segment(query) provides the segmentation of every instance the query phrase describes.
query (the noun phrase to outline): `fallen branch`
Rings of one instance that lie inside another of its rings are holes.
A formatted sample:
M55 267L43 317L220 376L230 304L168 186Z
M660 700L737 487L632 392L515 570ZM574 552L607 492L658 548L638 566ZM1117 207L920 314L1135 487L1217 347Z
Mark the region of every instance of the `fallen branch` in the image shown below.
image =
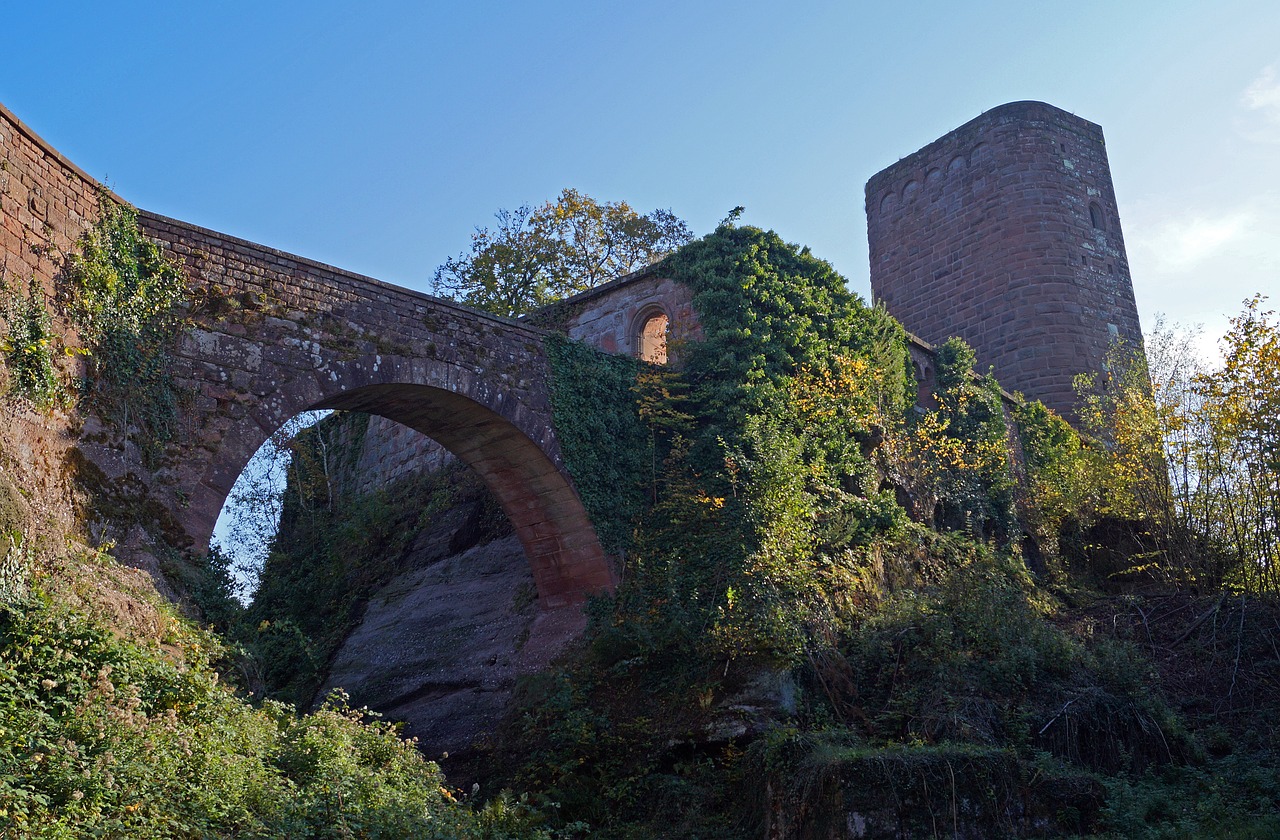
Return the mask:
M1193 621L1180 636L1169 645L1170 648L1177 646L1191 636L1202 624L1219 611L1227 593L1222 593L1216 603L1208 610Z
M1064 714L1069 706L1073 704L1078 698L1072 698L1059 710L1057 714L1044 725L1038 733L1037 737L1042 736L1052 724Z

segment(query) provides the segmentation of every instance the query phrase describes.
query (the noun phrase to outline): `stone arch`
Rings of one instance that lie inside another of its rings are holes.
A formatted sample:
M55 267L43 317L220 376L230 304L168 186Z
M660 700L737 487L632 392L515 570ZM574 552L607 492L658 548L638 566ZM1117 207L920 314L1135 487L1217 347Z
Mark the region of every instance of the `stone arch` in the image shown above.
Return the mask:
M672 325L670 315L660 303L652 302L641 307L633 319L629 332L632 339L631 345L637 358L657 364L666 364L668 360L668 340Z
M268 395L227 429L212 453L182 523L199 545L207 545L220 509L240 473L263 442L286 421L304 411L322 409L358 411L383 416L433 438L478 473L504 509L529 558L542 609L547 610L578 604L591 594L612 588L615 580L588 517L567 476L560 470L558 448L546 417L524 405L483 372L476 372L437 359L377 356L330 363L313 376L297 378Z

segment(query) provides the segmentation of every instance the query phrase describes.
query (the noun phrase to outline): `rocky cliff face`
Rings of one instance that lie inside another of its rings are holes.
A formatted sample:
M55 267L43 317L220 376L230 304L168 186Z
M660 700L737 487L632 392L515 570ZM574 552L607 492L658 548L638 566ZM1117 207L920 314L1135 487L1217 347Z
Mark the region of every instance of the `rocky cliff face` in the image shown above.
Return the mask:
M463 759L495 729L509 701L522 660L521 651L537 613L532 576L522 548L513 535L449 556L428 560L397 576L370 597L362 620L333 657L322 695L336 688L346 689L355 705L366 705L391 719L405 722L406 734L416 737L429 757L438 758L445 753ZM410 559L423 561L429 549Z
M512 696L517 674L539 668L557 650L554 615L539 610L530 563L518 539L495 516L501 517L479 480L430 439L378 417L342 413L322 421L328 458L323 472L334 513L319 517L287 517L282 521L283 559L263 575L280 574L286 588L258 606L271 622L295 607L287 593L309 594L311 567L346 578L353 590L336 596L347 608L322 597L316 607L333 615L307 615L309 632L325 634L351 627L323 666L325 677L314 699L317 703L337 688L346 691L353 705L367 707L405 725L406 734L418 738L424 753L437 760L448 754L451 767L464 766L498 726ZM340 539L348 547L337 560L345 571L332 572L333 556L308 553ZM369 510L372 502L377 524L343 515L345 511ZM356 521L369 530L353 538L350 532Z

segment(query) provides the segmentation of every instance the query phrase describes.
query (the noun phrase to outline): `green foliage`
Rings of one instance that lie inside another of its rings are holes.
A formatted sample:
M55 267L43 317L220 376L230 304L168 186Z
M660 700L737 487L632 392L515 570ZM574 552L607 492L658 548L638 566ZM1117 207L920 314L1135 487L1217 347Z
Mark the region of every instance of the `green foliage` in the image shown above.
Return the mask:
M6 331L3 348L9 376L9 393L32 403L37 409L46 410L62 402L65 397L65 391L53 362L55 338L43 291L38 282L32 277L26 295L9 287L7 282L0 282L0 294L3 298Z
M777 234L755 228L724 225L709 235L688 245L663 263L665 271L691 288L704 339L689 346L686 367L703 418L713 424L707 436L727 436L737 430L750 414L786 410L786 381L804 370L817 375L831 370L839 356L874 356L869 397L886 415L904 410L911 398L905 353L905 336L900 326L880 310L870 308L846 289L846 282L828 263L811 255L810 250L785 243Z
M57 838L94 835L139 838L219 837L412 838L547 838L536 826L537 814L506 798L479 813L453 799L439 770L391 728L348 706L340 695L306 717L276 703L253 708L221 683L208 664L221 650L215 639L171 617L164 648L126 639L37 591L0 603L0 838Z
M939 526L968 529L977 536L1006 540L1016 529L1013 504L1013 481L1009 451L1009 434L999 385L992 376L974 376L975 353L961 339L953 337L938 348L937 369L938 392L936 413L947 437L963 443L967 457L946 472L940 499L944 509Z
M182 266L139 232L135 209L116 203L105 191L99 198L101 217L80 241L78 252L67 256L62 294L65 310L87 346L87 374L81 390L82 405L117 425L122 432L133 437L148 457L155 458L174 434L179 395L173 380L172 346L186 325L184 308L190 296Z
M1202 491L1220 515L1218 524L1211 522L1210 538L1222 545L1235 561L1230 583L1248 590L1280 593L1280 324L1274 311L1263 309L1266 297L1258 295L1246 301L1244 312L1232 319L1231 328L1221 341L1225 361L1219 369L1202 373L1194 379L1205 439L1197 454L1198 491Z
M1018 508L1019 520L1039 543L1055 555L1059 552L1059 534L1069 520L1088 524L1096 517L1099 501L1095 474L1097 462L1096 454L1067 422L1038 401L1023 401L1013 407L1012 414L1018 431L1025 473L1024 493Z
M1043 836L1044 829L1075 828L1063 813L1045 805L1057 798L1049 788L1068 773L1046 762L1034 764L1007 748L961 744L870 747L844 731L799 732L780 730L752 745L748 758L778 791L772 813L765 813L760 832L805 838L837 837L848 830L850 813L858 815L867 823L865 836L971 836L994 837Z
M507 767L518 767L512 782L534 792L530 798L550 808L562 820L574 820L591 828L586 836L603 838L686 837L736 839L740 804L734 800L732 786L742 774L742 751L730 744L700 746L690 740L697 718L688 711L697 705L691 693L675 697L640 674L616 668L606 672L550 671L521 685L523 714L511 724L520 731L505 741L519 750L508 757ZM671 745L673 737L684 745L672 755Z
M1085 767L1116 773L1128 760L1135 769L1185 758L1190 751L1184 732L1150 686L1153 675L1132 650L1108 642L1086 647L1043 619L1045 608L1021 564L977 548L969 562L947 569L936 585L897 593L850 635L846 650L859 707L866 715L853 719L877 742L1007 744L1023 750L1038 748Z
M579 495L606 550L616 552L629 548L636 523L645 505L644 486L652 471L654 441L642 424L633 390L642 364L632 358L606 354L553 333L545 341L552 374L551 391L553 418L563 455Z
M690 234L685 223L664 209L641 216L625 202L603 204L572 189L564 189L557 200L535 209L525 204L514 211L498 210L496 229L477 228L470 252L448 260L434 272L433 291L500 315L514 317L651 264L689 240Z
M1101 817L1103 837L1145 840L1172 840L1190 837L1230 840L1258 840L1280 836L1280 759L1274 755L1226 756L1203 765L1172 768L1162 774L1122 775L1105 779L1107 798Z
M1280 402L1280 326L1259 295L1249 300L1222 340L1223 362L1211 367L1198 359L1192 336L1157 327L1143 352L1122 345L1111 349L1106 374L1078 377L1081 427L1094 441L1093 479L1098 486L1101 512L1133 523L1131 530L1150 546L1129 568L1185 585L1211 590L1224 586L1253 592L1280 591L1280 542L1275 525L1280 509L1280 431L1275 418Z

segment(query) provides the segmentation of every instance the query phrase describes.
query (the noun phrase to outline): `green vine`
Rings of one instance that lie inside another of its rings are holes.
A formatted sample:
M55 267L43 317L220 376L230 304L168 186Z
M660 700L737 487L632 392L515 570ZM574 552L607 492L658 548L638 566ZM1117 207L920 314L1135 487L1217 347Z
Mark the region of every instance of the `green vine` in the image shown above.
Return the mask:
M651 638L662 638L669 628L654 626L653 617L677 628L701 626L707 629L695 646L715 658L732 659L750 650L789 659L803 651L808 628L827 621L820 578L876 533L895 531L904 517L891 495L883 492L870 457L885 422L904 414L911 391L904 331L882 311L866 306L830 265L769 231L725 224L665 261L664 271L691 289L703 339L685 347L684 390L669 388L668 413L683 420L675 430L663 429L659 439L670 449L656 480L652 513L644 520L637 543L635 573L620 600Z
M186 324L184 308L190 294L181 265L139 232L136 209L118 203L105 194L100 195L101 217L80 241L78 252L67 257L63 294L66 312L86 344L87 368L80 390L81 405L113 423L127 435L133 435L144 455L154 459L173 436L180 395L172 377L173 360L171 348Z
M1018 528L1014 510L1014 485L1009 456L1009 430L1006 423L1000 389L993 375L975 376L976 352L961 339L953 336L937 348L936 364L939 408L934 412L946 436L962 444L967 451L960 464L954 464L945 469L944 489L940 499L943 515L935 525L945 529L968 529L980 537L995 537L1001 541L1008 539Z
M651 473L651 437L640 420L634 390L641 363L628 357L608 355L554 333L545 341L553 375L551 383L553 416L564 459L585 507L606 550L616 551L630 548L634 527L645 506L644 486Z
M9 374L9 394L30 401L39 410L47 410L61 403L66 394L53 361L53 346L55 339L42 288L36 279L32 277L25 295L19 290L10 288L7 283L0 281L0 293L3 297L3 312L6 328L3 350Z

